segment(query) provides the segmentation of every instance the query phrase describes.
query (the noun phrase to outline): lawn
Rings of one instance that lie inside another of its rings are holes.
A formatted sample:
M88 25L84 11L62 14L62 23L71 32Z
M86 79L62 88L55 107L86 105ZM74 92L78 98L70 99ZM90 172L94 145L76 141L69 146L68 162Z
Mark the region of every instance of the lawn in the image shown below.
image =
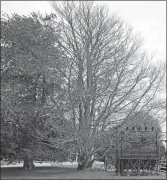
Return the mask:
M116 176L115 173L111 172L97 171L79 171L76 169L77 165L78 164L70 164L66 163L61 166L60 165L54 166L46 166L39 165L41 166L36 167L36 169L28 171L29 170L23 170L22 167L16 167L18 166L12 167L1 167L1 179L166 179L166 174L162 174L158 176L141 176L143 177L135 176Z

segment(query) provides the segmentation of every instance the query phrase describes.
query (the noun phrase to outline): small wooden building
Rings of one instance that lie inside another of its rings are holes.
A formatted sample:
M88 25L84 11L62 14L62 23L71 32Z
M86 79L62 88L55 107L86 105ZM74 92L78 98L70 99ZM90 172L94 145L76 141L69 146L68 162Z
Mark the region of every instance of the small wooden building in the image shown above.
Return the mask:
M124 141L121 140L119 143L119 147L117 148L116 157L116 171L117 175L143 175L158 174L159 172L158 168L158 164L160 159L160 149L156 139L153 139L156 141L148 142L147 144L142 142L143 141L135 141L128 142L129 146L126 148L122 145ZM157 139L157 135L153 136ZM158 133L156 131L155 134L157 134Z

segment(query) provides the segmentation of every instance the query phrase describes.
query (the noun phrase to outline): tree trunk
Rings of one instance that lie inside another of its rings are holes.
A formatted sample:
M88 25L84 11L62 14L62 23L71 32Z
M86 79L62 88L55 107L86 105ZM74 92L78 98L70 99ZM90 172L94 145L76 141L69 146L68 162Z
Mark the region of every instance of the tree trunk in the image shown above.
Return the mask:
M78 165L77 170L85 170L92 167L93 163L94 163L95 159L91 159L90 157L89 159L85 156L83 155L79 157L78 160Z
M85 167L83 163L84 162L78 162L78 165L77 170L84 170L85 168Z
M35 169L35 164L33 163L33 159L29 158L25 158L24 160L23 169L27 170L26 169L28 170Z

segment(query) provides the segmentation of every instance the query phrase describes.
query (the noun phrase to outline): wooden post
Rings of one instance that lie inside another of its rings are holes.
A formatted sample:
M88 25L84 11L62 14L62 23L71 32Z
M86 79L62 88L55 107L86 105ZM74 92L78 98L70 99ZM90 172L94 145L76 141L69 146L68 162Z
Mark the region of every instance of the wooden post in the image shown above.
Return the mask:
M137 175L140 175L140 161L141 155L140 157L141 153L140 148L139 149L139 153L138 160L138 164ZM140 146L141 148L141 144L140 142Z
M120 157L122 158L122 129L121 132L121 153Z
M127 176L129 176L129 158L128 160L128 167L127 172Z
M116 169L116 174L118 177L118 168L119 164L118 159L118 144L117 141L118 141L117 137L118 139L117 134L117 130L116 132L116 165L115 163Z
M138 170L137 175L141 176L140 175L140 158L139 156L138 163Z
M120 171L120 158L118 158L118 174L119 176L121 172Z

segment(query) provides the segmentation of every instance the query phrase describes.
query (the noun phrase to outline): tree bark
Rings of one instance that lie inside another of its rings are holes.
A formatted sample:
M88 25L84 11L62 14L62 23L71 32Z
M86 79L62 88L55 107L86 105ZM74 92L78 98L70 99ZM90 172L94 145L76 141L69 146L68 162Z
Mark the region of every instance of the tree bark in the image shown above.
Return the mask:
M77 170L84 170L92 167L93 163L94 163L95 159L91 159L91 157L89 158L87 158L85 154L83 155L78 157L78 165Z
M35 169L35 164L33 163L33 159L29 158L25 158L24 160L23 169L28 170Z

